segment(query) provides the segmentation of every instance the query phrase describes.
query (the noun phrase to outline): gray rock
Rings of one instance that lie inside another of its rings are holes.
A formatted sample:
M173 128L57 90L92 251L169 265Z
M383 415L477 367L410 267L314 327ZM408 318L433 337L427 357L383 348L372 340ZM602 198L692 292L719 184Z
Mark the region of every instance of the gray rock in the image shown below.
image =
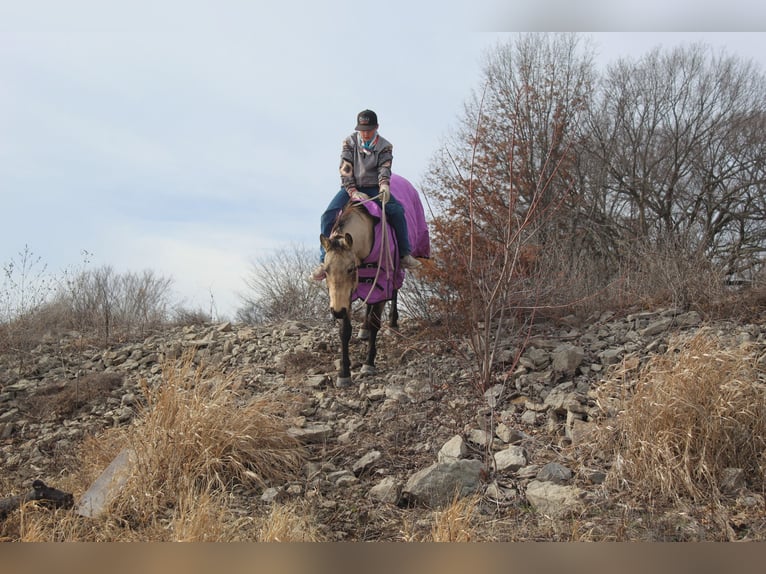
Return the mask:
M467 437L469 442L473 443L480 446L487 446L491 441L491 437L487 431L476 429L471 429L469 432Z
M354 474L358 476L364 472L369 470L381 459L382 455L380 451L374 450L364 455L364 456L354 463L352 470Z
M537 480L551 482L558 484L567 484L572 478L573 474L570 469L556 462L551 462L544 465L536 475Z
M645 337L657 335L666 331L670 328L673 323L673 318L662 318L651 323L646 327L640 330L640 334Z
M497 471L502 472L507 470L511 471L515 471L526 465L528 461L526 452L524 448L519 446L511 446L506 449L500 451L494 454L494 459Z
M574 486L565 486L549 482L534 480L526 485L526 499L537 512L553 518L558 518L581 512L584 508L584 491Z
M501 422L496 426L495 435L507 444L516 444L529 437L528 435L517 429L511 428L504 423Z
M521 422L529 426L533 426L537 423L537 419L538 413L532 410L526 410L521 416Z
M454 462L436 463L412 475L407 482L403 490L402 495L412 502L436 509L444 507L452 503L455 497L464 497L478 492L481 487L481 476L484 466L482 462L477 460L462 459Z
M462 436L456 435L442 446L437 456L438 462L454 462L464 457L467 453L468 449Z
M544 368L550 363L551 357L549 352L543 349L533 347L527 350L526 356L532 361L534 368L539 369Z
M370 489L368 496L373 499L382 502L390 504L396 504L400 498L401 484L393 477L389 476L382 479Z
M567 410L566 405L572 401L576 401L574 390L574 385L570 382L566 382L554 388L546 397L544 401L545 405L554 411L561 414L565 414Z
M552 357L552 367L554 372L569 375L574 375L577 369L581 365L584 358L584 350L580 347L569 344L564 344L553 350Z
M322 423L310 423L301 428L292 427L287 430L288 435L307 443L314 443L325 442L332 434L332 429L329 425Z
M610 365L619 363L621 357L625 351L621 346L620 348L611 348L601 352L598 356L603 365Z

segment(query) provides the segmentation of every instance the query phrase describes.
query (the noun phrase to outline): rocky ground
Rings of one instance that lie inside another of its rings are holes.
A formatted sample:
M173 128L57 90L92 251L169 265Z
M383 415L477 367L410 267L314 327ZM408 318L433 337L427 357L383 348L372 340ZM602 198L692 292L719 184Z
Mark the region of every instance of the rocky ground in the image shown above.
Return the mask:
M669 309L618 316L607 313L580 323L573 320L537 326L517 364L518 341L510 336L498 346L495 384L485 391L479 390L464 348L438 343L415 324L404 321L399 332L386 329L379 338L378 375L358 376L366 343L354 340L354 386L334 388L338 343L334 323L309 325L293 322L258 327L228 324L177 327L139 342L104 346L86 343L76 332L47 337L27 355L0 355L0 463L7 495L26 491L35 478L55 487L60 477L78 464L73 454L81 440L113 426L129 424L140 400L139 381L161 382L163 364L192 350L207 367L236 378L239 393L290 392L284 413L291 433L306 443L312 456L300 477L264 490L239 493L245 512L282 500L301 499L311 505L327 540L425 540L433 524L433 510L447 507L456 494L481 496L472 528L474 540L681 540L722 539L719 531L700 520L644 511L621 502L603 486L609 464L588 448L598 424L615 406L599 390L620 380L620 372L638 367L653 353L664 353L673 334L707 328L766 346L766 330L759 324L707 323L696 313ZM753 512L763 514L763 496L747 492ZM75 499L89 487L85 483Z

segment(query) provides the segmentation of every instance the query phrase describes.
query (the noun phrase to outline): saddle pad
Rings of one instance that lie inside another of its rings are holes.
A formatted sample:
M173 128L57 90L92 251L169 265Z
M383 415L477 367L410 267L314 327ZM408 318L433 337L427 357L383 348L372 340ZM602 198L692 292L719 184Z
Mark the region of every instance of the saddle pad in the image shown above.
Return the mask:
M359 284L353 295L352 300L363 299L369 304L392 299L394 290L401 288L405 275L404 270L399 268L399 253L393 229L387 222L384 235L381 220L381 207L375 202L369 201L364 204L369 213L378 220L374 229L374 244L369 256L363 261L359 269ZM426 258L430 257L430 239L423 207L417 190L408 180L393 173L390 182L391 193L404 206L408 229L408 234L413 256ZM384 252L384 245L389 247Z

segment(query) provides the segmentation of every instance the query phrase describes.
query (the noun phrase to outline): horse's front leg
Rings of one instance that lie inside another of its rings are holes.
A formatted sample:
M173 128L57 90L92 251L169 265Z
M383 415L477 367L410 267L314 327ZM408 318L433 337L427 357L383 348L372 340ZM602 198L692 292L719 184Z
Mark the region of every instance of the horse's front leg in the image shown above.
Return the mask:
M377 352L376 343L377 337L381 324L381 319L385 303L385 301L369 306L369 312L367 316L366 326L369 331L368 348L366 361L361 370L362 374L374 374L378 371L375 366L375 360Z
M352 330L351 322L348 312L342 319L339 330L339 334L341 343L341 365L340 372L336 381L336 387L342 387L349 386L351 383L350 358L349 353L349 343L351 338Z

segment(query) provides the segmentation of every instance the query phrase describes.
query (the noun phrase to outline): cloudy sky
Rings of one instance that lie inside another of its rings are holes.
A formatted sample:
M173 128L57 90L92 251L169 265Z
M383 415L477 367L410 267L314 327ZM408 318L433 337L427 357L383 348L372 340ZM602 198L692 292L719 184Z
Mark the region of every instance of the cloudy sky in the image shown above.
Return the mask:
M766 65L766 33L747 31L763 23L766 11L749 0L732 0L719 10L694 0L673 3L651 0L621 8L616 2L540 0L527 10L524 2L449 0L436 4L396 0L386 2L213 0L0 0L0 264L6 264L27 246L55 273L82 263L85 250L92 268L110 264L117 272L150 270L173 279L178 301L189 307L232 318L254 260L294 244L314 247L318 242L318 217L339 186L337 171L341 140L353 130L356 112L368 107L378 111L382 134L395 143L395 170L417 184L430 159L460 115L463 103L477 87L485 51L518 31L581 30L596 41L601 66L622 56L640 56L656 45L670 46L701 40ZM646 17L652 4L663 7L663 19ZM693 31L725 29L726 33Z

